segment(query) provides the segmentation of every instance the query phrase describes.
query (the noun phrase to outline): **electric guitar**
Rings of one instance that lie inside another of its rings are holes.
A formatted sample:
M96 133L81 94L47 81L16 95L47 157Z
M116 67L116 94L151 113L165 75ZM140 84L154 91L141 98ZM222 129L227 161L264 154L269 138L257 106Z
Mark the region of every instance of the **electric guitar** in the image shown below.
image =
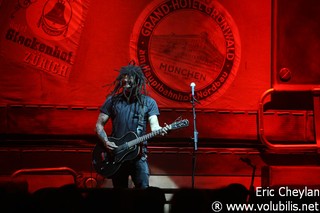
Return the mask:
M138 144L151 138L162 133L162 128L158 130L153 131L148 134L138 137L135 133L130 131L120 138L109 137L108 140L115 143L118 147L114 150L107 150L103 143L97 143L94 147L92 152L93 158L92 163L94 168L97 173L102 175L108 178L115 174L121 166L124 161L132 160L137 157L140 152L140 147ZM169 125L169 130L173 130L189 126L189 121L186 119L183 120L177 121Z

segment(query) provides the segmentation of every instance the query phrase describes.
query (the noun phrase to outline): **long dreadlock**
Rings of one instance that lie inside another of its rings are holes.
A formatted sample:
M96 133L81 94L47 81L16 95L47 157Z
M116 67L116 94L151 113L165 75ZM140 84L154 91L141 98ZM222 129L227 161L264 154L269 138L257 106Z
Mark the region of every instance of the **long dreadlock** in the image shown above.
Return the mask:
M132 100L132 98L136 98L141 105L143 105L143 103L142 96L147 94L146 85L146 79L140 66L135 65L135 61L132 61L126 66L121 67L120 72L116 79L114 83L116 85L111 93L112 98L118 98L124 96L128 102ZM130 80L130 77L134 79L133 83L130 88L124 88L123 81L123 79L126 74Z

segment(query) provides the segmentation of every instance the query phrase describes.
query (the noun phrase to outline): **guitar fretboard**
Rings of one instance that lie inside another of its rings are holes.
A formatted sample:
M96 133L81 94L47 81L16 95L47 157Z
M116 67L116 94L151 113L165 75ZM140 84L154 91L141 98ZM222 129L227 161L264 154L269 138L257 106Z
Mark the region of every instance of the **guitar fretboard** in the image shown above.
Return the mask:
M163 132L163 128L160 128L160 129L153 131L147 134L132 140L126 143L127 144L127 148L129 148L133 146L149 139L153 137L162 133ZM176 122L171 123L173 124L168 125L168 129L170 130L177 129L188 126L189 125L189 121L186 119Z
M137 138L131 141L127 142L128 146L128 147L132 147L133 146L149 139L157 135L161 134L162 130L162 127L161 129L153 131L152 132Z

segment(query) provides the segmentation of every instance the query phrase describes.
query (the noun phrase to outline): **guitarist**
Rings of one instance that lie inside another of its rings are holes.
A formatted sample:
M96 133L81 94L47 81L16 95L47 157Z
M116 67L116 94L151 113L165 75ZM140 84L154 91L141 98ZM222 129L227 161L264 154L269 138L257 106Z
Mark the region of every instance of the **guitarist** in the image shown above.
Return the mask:
M118 76L114 82L114 88L108 96L100 109L100 113L96 123L96 133L108 152L117 149L117 145L109 140L104 128L107 122L111 119L112 125L112 132L110 136L116 138L120 138L130 131L135 132L139 136L146 134L147 122L150 126L151 132L162 128L162 136L168 133L169 127L166 123L163 129L159 124L158 117L160 113L156 102L154 99L147 95L146 86L146 79L140 66L135 65L135 64L132 60L128 65L121 68ZM130 175L136 189L137 188L145 188L149 187L149 168L147 160L147 140L139 144L141 147L139 155L135 159L126 161L122 164L118 171L111 177L114 188L128 188L128 179Z

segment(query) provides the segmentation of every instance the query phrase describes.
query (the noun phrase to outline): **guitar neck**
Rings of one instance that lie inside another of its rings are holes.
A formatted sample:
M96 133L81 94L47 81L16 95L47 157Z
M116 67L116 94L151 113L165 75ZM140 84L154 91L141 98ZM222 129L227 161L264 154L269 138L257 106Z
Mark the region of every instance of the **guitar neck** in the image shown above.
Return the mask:
M138 144L151 138L157 135L161 134L162 130L162 127L161 129L153 131L147 134L137 138L128 142L127 141L128 147L131 147Z

